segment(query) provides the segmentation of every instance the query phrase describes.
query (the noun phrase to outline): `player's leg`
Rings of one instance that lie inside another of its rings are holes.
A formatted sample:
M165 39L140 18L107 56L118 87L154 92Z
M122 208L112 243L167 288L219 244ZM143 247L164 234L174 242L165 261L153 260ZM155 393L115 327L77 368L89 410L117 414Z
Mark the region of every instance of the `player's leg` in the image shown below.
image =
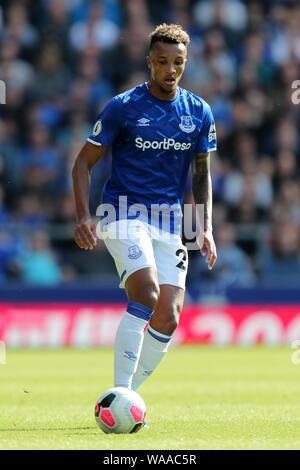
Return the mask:
M160 286L160 296L157 305L151 318L149 326L153 329L167 336L172 336L179 323L179 316L182 310L184 299L185 290L176 286L164 284Z
M115 341L114 370L114 382L115 386L123 386L131 389L132 378L137 366L143 342L145 328L152 314L158 300L159 292L155 262L151 239L143 226L134 222L130 223L131 226L129 238L126 233L122 233L116 238L113 236L104 239L106 245L113 257L121 280L120 287L126 287L128 298L128 303L126 311L119 325L117 332ZM116 224L106 228L106 235L111 234ZM119 229L123 230L125 226L125 222L116 223ZM133 229L138 226L136 233Z
M145 333L143 345L137 369L132 381L132 388L136 391L154 371L165 356L171 341L174 332L178 325L180 312L181 312L184 300L184 289L174 286L165 284L160 286L160 294L158 302L151 318L150 323Z
M136 370L140 355L144 338L144 331L156 305L159 295L159 288L157 278L156 269L147 267L137 271L130 275L126 282L126 289L128 297L128 301L127 310L120 323L116 334L115 343L114 368L114 378L115 386L124 386L131 389L132 382L132 378Z
M145 334L144 341L137 370L132 381L132 388L136 390L152 373L159 364L165 355L171 342L172 336L178 324L179 315L183 305L184 300L185 284L188 261L187 252L179 236L171 236L173 237L161 238L153 241L154 252L160 290L160 295L158 303L154 312L151 318L150 324Z

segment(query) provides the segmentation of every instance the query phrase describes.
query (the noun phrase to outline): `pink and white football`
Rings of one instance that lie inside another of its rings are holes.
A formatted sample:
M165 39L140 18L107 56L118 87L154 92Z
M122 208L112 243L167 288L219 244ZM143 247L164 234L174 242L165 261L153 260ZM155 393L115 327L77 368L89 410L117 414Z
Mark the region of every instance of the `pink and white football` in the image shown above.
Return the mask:
M138 431L143 426L146 413L146 406L141 396L136 392L123 387L114 387L104 392L97 401L95 408L95 415L96 423L103 432L108 433L114 433L118 434L123 433L133 433Z

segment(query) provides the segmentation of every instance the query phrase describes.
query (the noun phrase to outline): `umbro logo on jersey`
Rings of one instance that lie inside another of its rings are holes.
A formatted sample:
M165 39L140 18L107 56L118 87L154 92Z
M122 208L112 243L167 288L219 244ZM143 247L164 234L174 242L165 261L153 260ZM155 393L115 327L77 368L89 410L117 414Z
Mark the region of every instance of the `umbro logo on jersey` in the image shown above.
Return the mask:
M150 120L146 118L142 118L137 121L137 126L149 126L149 124Z

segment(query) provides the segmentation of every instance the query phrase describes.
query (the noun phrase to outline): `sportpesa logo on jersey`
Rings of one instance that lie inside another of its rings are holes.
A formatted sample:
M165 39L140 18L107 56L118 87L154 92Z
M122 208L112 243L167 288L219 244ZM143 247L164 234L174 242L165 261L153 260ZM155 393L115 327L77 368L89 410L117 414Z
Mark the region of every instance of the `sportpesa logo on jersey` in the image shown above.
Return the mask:
M135 138L135 143L136 147L142 149L142 151L144 151L148 149L159 150L163 149L164 150L168 150L172 149L177 150L186 150L190 149L191 145L191 143L177 142L173 139L172 138L166 139L166 138L160 141L156 140L151 141L149 140L144 140L140 137Z

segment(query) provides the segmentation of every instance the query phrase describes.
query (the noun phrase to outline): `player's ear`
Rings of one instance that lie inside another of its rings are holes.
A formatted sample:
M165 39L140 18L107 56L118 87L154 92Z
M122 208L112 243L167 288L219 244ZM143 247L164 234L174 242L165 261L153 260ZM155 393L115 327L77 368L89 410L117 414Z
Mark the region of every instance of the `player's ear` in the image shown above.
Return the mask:
M149 54L146 58L147 64L149 69L151 69L151 64L150 57Z

